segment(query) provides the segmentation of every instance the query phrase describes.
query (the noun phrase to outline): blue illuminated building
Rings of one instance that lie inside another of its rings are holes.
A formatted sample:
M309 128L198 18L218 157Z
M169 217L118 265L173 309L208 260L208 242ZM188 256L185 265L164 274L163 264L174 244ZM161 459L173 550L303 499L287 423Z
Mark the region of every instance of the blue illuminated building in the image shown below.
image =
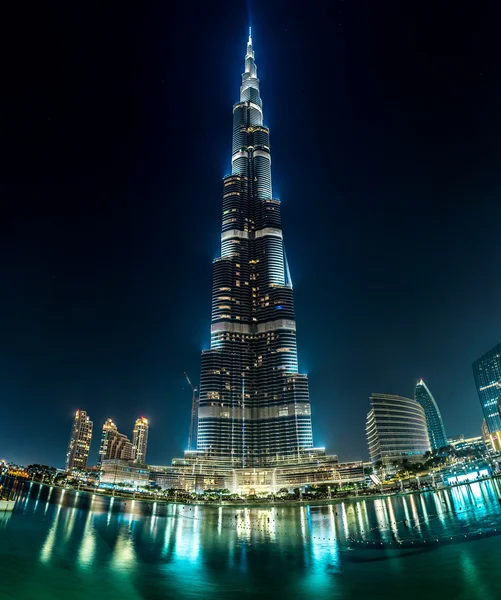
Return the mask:
M473 373L478 394L489 433L493 434L501 430L501 420L498 408L498 401L501 396L501 344L498 344L488 352L473 363Z
M417 383L415 391L414 399L421 405L424 410L427 424L431 449L436 450L448 445L447 438L440 411L434 398L424 381L421 378Z
M266 466L296 460L313 446L308 383L307 376L299 373L297 352L293 292L284 251L280 201L273 196L272 187L269 129L265 126L252 38L249 31L239 101L233 106L233 124L231 174L223 179L221 254L213 263L212 315L210 348L202 353L198 417L197 450L209 458L237 467Z

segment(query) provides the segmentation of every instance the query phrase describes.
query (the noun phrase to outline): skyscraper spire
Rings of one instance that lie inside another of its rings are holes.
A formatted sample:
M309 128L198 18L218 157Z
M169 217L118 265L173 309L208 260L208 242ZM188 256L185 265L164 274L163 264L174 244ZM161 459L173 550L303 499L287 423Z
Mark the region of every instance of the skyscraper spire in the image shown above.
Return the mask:
M253 46L252 38L249 33L249 38L247 44L245 59L245 67L244 72L242 75L241 102L243 100L242 93L245 88L244 87L246 80L250 86L257 88L259 95L259 82L257 79L257 68L255 62L255 56Z
M249 27L249 35L247 45L247 49L246 58L250 56L254 57L253 49L252 34L252 29L253 28Z

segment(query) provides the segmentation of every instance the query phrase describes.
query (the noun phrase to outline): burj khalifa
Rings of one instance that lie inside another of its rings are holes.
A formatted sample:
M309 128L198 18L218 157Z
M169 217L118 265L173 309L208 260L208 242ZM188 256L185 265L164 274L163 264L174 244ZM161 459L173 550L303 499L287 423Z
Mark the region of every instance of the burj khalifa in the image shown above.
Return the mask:
M308 382L307 375L298 373L298 361L292 284L284 249L280 200L273 198L269 130L264 124L263 107L251 31L249 31L239 102L234 105L231 174L224 178L222 217L221 254L213 263L212 315L210 348L202 353L197 436L197 449L207 456L232 467L264 467L294 462L313 446Z

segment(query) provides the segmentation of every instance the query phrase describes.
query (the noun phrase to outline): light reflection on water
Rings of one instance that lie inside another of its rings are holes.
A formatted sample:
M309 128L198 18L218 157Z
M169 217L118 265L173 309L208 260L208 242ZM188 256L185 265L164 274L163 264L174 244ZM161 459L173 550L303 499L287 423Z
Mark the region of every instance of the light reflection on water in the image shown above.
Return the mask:
M352 501L322 506L218 507L143 502L68 491L26 483L17 485L17 503L14 515L0 519L0 582L10 568L15 568L19 598L29 597L22 574L23 568L40 591L39 600L51 597L53 585L70 587L73 591L65 598L83 597L86 586L92 585L92 600L100 600L116 593L127 599L175 597L190 598L276 597L286 590L288 598L300 598L314 593L316 598L357 597L371 581L371 598L397 598L404 584L412 599L411 580L417 577L434 579L434 588L426 595L433 599L442 582L452 595L456 585L464 598L501 598L501 585L497 573L501 552L500 538L487 536L501 534L500 488L497 481L488 481L434 493Z

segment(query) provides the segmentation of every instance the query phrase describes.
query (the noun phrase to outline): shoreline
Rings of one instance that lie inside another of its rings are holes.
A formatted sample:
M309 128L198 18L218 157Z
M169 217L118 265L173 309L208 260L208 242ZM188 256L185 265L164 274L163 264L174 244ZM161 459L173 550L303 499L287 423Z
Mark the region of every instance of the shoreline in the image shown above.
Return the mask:
M206 501L195 499L178 500L152 497L147 498L139 496L119 494L112 495L98 490L70 488L53 484L44 483L34 480L26 480L12 479L25 484L35 484L41 487L53 488L68 492L82 494L123 501L135 501L148 504L155 503L165 505L189 505L220 508L218 507L252 508L265 508L307 506L322 506L335 505L347 502L354 502L383 499L390 497L407 496L431 492L435 493L471 484L501 478L501 473L470 482L462 482L452 485L432 489L410 490L366 495L362 494L350 494L349 496L317 499L289 500L279 500L275 501L265 500L252 502L238 501Z

